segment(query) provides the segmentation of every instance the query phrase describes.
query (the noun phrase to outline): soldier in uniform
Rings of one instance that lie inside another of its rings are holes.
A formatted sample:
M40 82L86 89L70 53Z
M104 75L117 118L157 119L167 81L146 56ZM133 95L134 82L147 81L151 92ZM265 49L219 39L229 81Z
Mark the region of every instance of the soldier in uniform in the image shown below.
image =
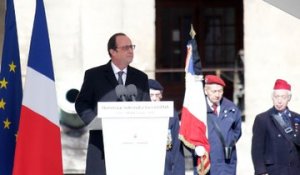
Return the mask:
M164 175L184 175L185 173L185 163L183 149L183 145L179 139L178 137L179 127L179 119L178 114L179 113L175 112L175 115L169 119L169 130L167 138L166 149L166 153L165 166ZM149 90L150 97L152 102L160 101L163 97L163 87L158 81L151 79L148 80L149 84L149 86L150 92Z
M205 81L204 92L206 96L207 108L207 116L208 138L210 146L210 155L211 167L208 175L235 175L236 173L237 160L236 145L237 142L241 136L242 132L241 127L242 120L241 117L241 113L237 106L231 101L223 96L223 92L226 85L223 79L215 75L205 75ZM197 156L202 156L204 152L204 148L202 146L198 146L194 149Z
M253 125L253 132L251 153L255 171L255 175L293 175L300 174L300 140L299 131L300 115L292 111L287 107L291 99L291 85L283 79L277 79L274 86L272 95L273 107L266 111L257 115Z

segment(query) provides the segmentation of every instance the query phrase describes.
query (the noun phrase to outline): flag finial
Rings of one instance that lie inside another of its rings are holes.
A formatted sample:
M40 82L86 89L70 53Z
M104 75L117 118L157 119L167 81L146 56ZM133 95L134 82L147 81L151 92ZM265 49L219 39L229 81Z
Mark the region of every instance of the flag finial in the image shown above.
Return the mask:
M196 33L193 27L193 24L191 24L191 28L190 33L189 33L192 39L194 39L194 38L196 34Z

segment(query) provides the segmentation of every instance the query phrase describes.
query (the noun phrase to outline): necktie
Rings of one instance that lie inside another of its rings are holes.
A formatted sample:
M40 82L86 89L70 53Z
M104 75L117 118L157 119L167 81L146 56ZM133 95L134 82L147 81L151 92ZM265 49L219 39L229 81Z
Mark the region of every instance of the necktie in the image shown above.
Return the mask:
M289 117L288 118L287 114L283 113L281 115L284 121L287 126L291 126L291 123Z
M217 116L218 114L217 109L218 105L217 104L214 104L212 105L213 111Z
M119 71L118 74L118 83L121 85L123 85L123 81L122 76L124 72L123 71Z

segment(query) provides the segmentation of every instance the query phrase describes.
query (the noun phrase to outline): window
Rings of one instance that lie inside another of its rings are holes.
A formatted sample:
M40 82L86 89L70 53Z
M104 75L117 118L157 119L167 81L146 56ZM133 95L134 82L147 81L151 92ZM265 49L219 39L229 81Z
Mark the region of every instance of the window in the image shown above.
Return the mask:
M242 1L238 0L177 0L156 0L156 79L160 81L165 88L164 96L165 100L174 100L176 109L181 109L183 101L185 86L185 75L184 70L186 54L186 44L190 38L189 34L192 23L196 32L196 38L199 52L203 68L204 75L209 73L218 74L224 79L227 85L224 94L227 98L233 100L236 93L236 81L243 85L243 66L239 52L243 47L243 6ZM236 77L240 78L238 82Z

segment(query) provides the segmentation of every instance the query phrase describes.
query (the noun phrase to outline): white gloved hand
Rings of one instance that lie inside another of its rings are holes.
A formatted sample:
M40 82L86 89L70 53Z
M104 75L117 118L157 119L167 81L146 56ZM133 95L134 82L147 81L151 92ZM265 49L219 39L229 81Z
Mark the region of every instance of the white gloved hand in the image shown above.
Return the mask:
M202 146L196 146L195 148L195 152L197 156L203 156L205 153L205 148Z

